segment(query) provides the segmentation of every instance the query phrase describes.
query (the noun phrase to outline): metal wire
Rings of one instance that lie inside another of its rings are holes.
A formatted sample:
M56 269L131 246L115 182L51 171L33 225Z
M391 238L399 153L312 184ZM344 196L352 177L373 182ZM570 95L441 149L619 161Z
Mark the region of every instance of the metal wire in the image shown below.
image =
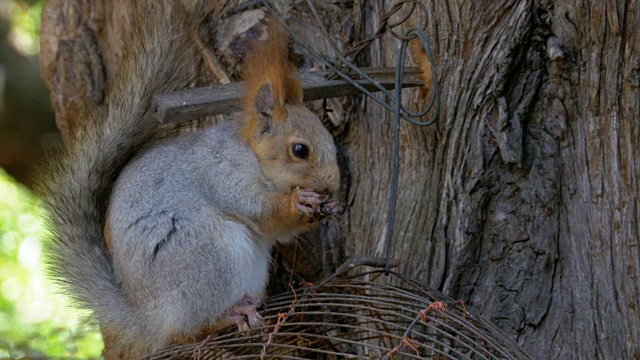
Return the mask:
M314 286L302 286L289 293L268 298L261 313L265 325L246 332L240 332L232 328L225 329L217 336L198 343L186 346L174 346L153 355L153 359L185 358L204 359L388 359L394 358L413 359L437 358L442 359L529 359L531 358L494 326L470 313L463 305L426 286L392 271L389 275L396 278L398 285L381 284L368 279L374 276L383 274L385 270L375 270L357 274L353 274Z
M380 26L374 35L358 43L349 51L344 56L331 37L311 0L305 0L324 37L338 56L340 63L336 66L327 60L310 46L286 24L284 20L275 10L268 0L262 0L263 4L273 13L275 18L280 22L294 40L316 59L333 71L335 75L350 83L361 91L367 96L393 113L395 117L394 136L394 147L392 161L392 175L389 201L386 246L386 261L385 274L388 275L391 267L389 262L393 249L396 204L397 200L400 152L400 118L412 124L420 127L432 125L437 120L440 110L440 94L434 57L426 31L426 22L422 28L414 27L401 36L394 32L393 28L398 26L407 20L418 6L426 15L427 11L425 4L416 0L406 0L397 2L389 11L382 15ZM405 66L408 43L415 39L419 39L427 56L432 71L431 98L427 105L420 111L414 112L402 104L402 85L405 73ZM363 49L382 36L387 31L402 42L398 53L395 77L395 91L393 95L376 80L358 67L352 61ZM351 72L373 84L385 96L381 98L366 89L349 76ZM399 12L407 4L412 4L411 10L395 23L390 23L391 17ZM417 120L431 112L435 105L435 110L429 120L423 121ZM344 67L348 68L348 73L339 70Z
M388 31L395 37L400 40L403 40L403 37L398 36L392 29L400 25L409 19L413 14L417 6L421 6L423 11L426 13L426 8L424 4L415 0L399 1L387 12L381 16L381 24L373 35L368 38L363 40L352 46L352 49L345 53L344 57L354 60L361 51L367 47L374 41L378 39ZM390 24L389 22L390 18L401 10L407 2L413 4L411 10L406 13L404 17L403 17L395 23ZM422 30L425 30L427 25L426 20Z

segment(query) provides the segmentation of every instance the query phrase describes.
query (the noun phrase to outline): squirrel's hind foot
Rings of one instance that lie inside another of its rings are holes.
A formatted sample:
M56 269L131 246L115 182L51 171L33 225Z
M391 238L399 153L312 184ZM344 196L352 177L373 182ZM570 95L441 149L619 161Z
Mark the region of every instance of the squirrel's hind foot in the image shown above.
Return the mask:
M229 315L228 315L220 320L220 325L225 326L235 324L238 328L238 332L245 332L263 325L263 320L257 310L262 304L262 299L258 297L254 297L246 293L242 300L231 308Z

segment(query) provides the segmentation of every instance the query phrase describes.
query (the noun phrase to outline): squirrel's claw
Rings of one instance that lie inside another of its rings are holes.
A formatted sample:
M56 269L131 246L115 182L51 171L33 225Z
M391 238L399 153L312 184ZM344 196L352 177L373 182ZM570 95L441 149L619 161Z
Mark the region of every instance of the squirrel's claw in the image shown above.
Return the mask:
M241 315L228 315L228 316L220 321L220 326L224 326L228 324L236 324L237 328L238 328L238 332L245 332L250 330L250 327L245 320L245 317Z
M257 310L255 305L237 305L232 308L229 318L232 318L237 325L240 332L247 331L251 328L255 328L263 325L263 320ZM238 319L239 317L240 321L234 319Z
M232 307L229 315L222 320L222 323L229 324L236 324L239 332L246 332L253 328L259 327L263 325L263 320L256 308L261 307L262 301L260 298L251 296L246 294L238 304Z

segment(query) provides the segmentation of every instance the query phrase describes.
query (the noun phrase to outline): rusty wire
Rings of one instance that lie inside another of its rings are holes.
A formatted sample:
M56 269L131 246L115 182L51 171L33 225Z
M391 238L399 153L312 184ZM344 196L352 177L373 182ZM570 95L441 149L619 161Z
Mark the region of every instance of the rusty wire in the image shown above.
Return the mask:
M264 307L260 312L265 324L248 332L240 332L232 327L223 330L216 336L188 346L174 346L153 355L153 359L189 358L198 359L435 359L531 359L518 346L491 324L469 312L461 302L454 301L444 295L398 273L391 271L390 275L396 279L399 285L388 285L376 280L385 270L371 270L358 273L344 274L317 285L305 284L288 293L267 298Z
M398 98L382 85L373 77L368 74L343 55L336 44L332 39L314 5L312 0L304 0L308 7L325 39L338 56L339 64L334 64L319 53L300 36L287 25L285 20L274 8L268 0L261 0L263 4L283 26L294 40L312 56L327 67L338 77L358 88L361 92L391 112L395 112L395 108L399 107L401 111L400 116L404 120L416 125L425 126L433 124L439 115L439 89L437 79L437 70L428 37L422 28L416 27L409 30L404 36L393 35L404 43L414 39L419 39L422 43L427 54L433 75L432 90L432 100L421 111L415 112L402 105ZM426 6L417 0L401 0L390 11L382 15L383 23L374 35L356 45L351 51L357 50L361 47L368 46L375 40L380 38L385 32L390 30L391 26L396 27L400 25L400 21L389 25L389 18L395 14L406 4L414 4L414 8L407 15L413 14L416 5L426 12ZM402 79L404 79L404 64L406 60L406 50L398 60L396 71L396 80L400 80L395 88L402 88ZM376 87L375 91L369 91L357 82L341 69L345 67L359 77L368 81ZM422 122L416 119L422 117L431 112L435 105L435 110L430 120ZM382 97L377 96L375 92L382 92ZM402 18L406 21L410 17L406 15Z
M406 22L413 14L419 5L426 13L426 8L424 4L415 0L403 0L405 1L400 1L393 5L391 9L382 15L380 21L380 25L374 34L365 39L360 41L352 46L343 56L345 58L352 62L354 61L359 53L381 37L387 32L391 33L396 39L401 40L405 39L412 40L397 34L392 29ZM391 17L403 9L406 3L412 4L411 9L400 19L394 23L390 23ZM425 32L427 24L425 20L425 23L421 29ZM342 66L338 65L339 69Z

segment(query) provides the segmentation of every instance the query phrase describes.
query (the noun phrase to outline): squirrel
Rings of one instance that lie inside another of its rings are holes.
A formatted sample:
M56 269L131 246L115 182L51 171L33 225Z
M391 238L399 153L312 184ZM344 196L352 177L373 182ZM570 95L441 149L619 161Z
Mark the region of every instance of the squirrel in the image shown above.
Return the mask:
M340 178L333 138L320 121L303 103L302 88L296 69L288 60L288 41L285 31L272 17L268 17L268 40L256 43L246 56L243 78L246 84L245 109L222 123L199 131L158 140L159 125L151 112L152 94L186 89L197 76L193 60L198 58L196 47L189 37L196 28L191 14L176 1L172 6L159 6L156 1L142 0L131 3L134 13L129 42L128 58L107 93L106 110L87 109L82 135L67 142L43 175L44 206L52 239L44 244L49 270L78 304L92 311L105 340L104 358L140 358L172 344L195 341L225 324L254 325L261 323L256 309L267 283L273 245L291 241L296 236L318 225L319 221L343 210L333 195L339 190Z

